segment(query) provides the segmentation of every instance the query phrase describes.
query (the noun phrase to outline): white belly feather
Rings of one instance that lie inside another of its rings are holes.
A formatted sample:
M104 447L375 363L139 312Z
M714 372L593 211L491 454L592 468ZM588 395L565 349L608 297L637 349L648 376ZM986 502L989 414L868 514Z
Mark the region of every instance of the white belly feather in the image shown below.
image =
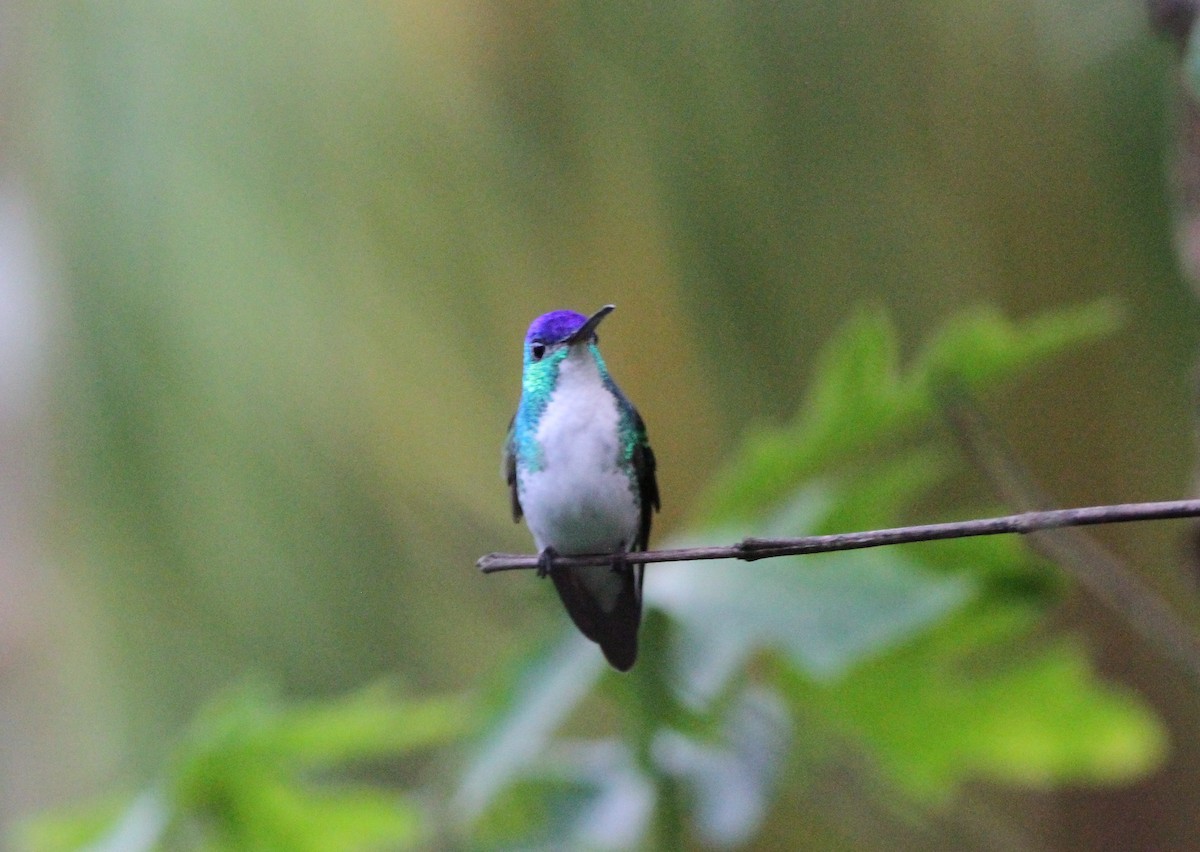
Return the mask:
M640 520L639 505L628 475L618 467L619 447L619 413L616 400L604 385L593 359L585 357L569 357L562 362L556 388L539 422L536 438L541 447L541 470L519 472L519 495L526 519L539 550L550 547L563 554L614 552L631 548Z

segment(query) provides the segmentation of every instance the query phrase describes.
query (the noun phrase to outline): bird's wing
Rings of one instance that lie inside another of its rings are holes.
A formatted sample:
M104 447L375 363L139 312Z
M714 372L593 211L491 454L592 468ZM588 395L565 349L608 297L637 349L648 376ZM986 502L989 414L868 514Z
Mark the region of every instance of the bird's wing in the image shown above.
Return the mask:
M519 522L523 515L523 511L519 499L517 481L517 473L515 439L514 431L515 415L510 422L504 447L503 460L503 466L505 478L510 490L511 506L514 522Z
M648 547L652 521L652 513L660 508L660 500L656 477L656 460L647 438L644 422L635 409L634 414L634 425L637 437L633 453L632 460L641 498L640 521L637 539L634 543L634 549L645 551ZM644 566L638 566L637 577L638 592L640 596Z

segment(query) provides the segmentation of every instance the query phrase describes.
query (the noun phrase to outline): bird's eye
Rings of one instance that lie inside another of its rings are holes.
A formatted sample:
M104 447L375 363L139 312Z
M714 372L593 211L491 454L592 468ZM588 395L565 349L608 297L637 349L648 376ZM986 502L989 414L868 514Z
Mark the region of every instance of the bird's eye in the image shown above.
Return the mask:
M545 353L546 347L545 345L540 343L531 345L531 356L534 361L540 361L543 357Z

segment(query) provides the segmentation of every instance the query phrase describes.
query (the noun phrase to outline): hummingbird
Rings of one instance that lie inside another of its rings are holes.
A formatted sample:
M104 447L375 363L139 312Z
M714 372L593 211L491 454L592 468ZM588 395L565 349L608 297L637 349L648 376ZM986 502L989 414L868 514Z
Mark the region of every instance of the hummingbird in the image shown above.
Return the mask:
M624 553L647 549L653 511L660 508L654 458L641 416L613 381L598 347L597 327L615 308L608 304L589 316L565 309L540 315L528 328L523 349L522 393L505 442L504 467L515 522L524 516L539 553L538 576L550 576L573 624L589 639L598 644L612 667L627 672L635 663L642 604L643 565L626 563ZM612 564L578 568L553 567L556 555L613 554Z

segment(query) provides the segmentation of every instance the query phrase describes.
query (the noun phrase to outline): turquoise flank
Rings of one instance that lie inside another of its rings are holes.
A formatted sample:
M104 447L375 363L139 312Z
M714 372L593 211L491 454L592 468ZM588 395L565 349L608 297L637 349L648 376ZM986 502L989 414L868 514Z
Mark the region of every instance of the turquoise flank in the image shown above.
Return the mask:
M621 457L619 463L623 469L630 473L631 481L631 488L634 480L632 464L635 449L644 438L641 432L637 427L632 405L627 401L615 384L608 380L609 387L615 391L620 409L619 428L619 444L621 451Z
M551 397L557 381L560 364L569 352L565 346L551 352L540 361L534 362L530 353L530 344L526 343L524 350L524 362L522 378L522 392L513 428L513 447L519 468L531 472L539 471L543 468L542 449L535 437L540 420Z
M596 360L603 381L608 390L616 397L619 410L619 436L620 456L618 460L619 466L630 474L632 488L635 479L632 467L635 448L646 439L637 426L637 419L634 408L609 374L607 367L596 345L592 344L589 348Z

